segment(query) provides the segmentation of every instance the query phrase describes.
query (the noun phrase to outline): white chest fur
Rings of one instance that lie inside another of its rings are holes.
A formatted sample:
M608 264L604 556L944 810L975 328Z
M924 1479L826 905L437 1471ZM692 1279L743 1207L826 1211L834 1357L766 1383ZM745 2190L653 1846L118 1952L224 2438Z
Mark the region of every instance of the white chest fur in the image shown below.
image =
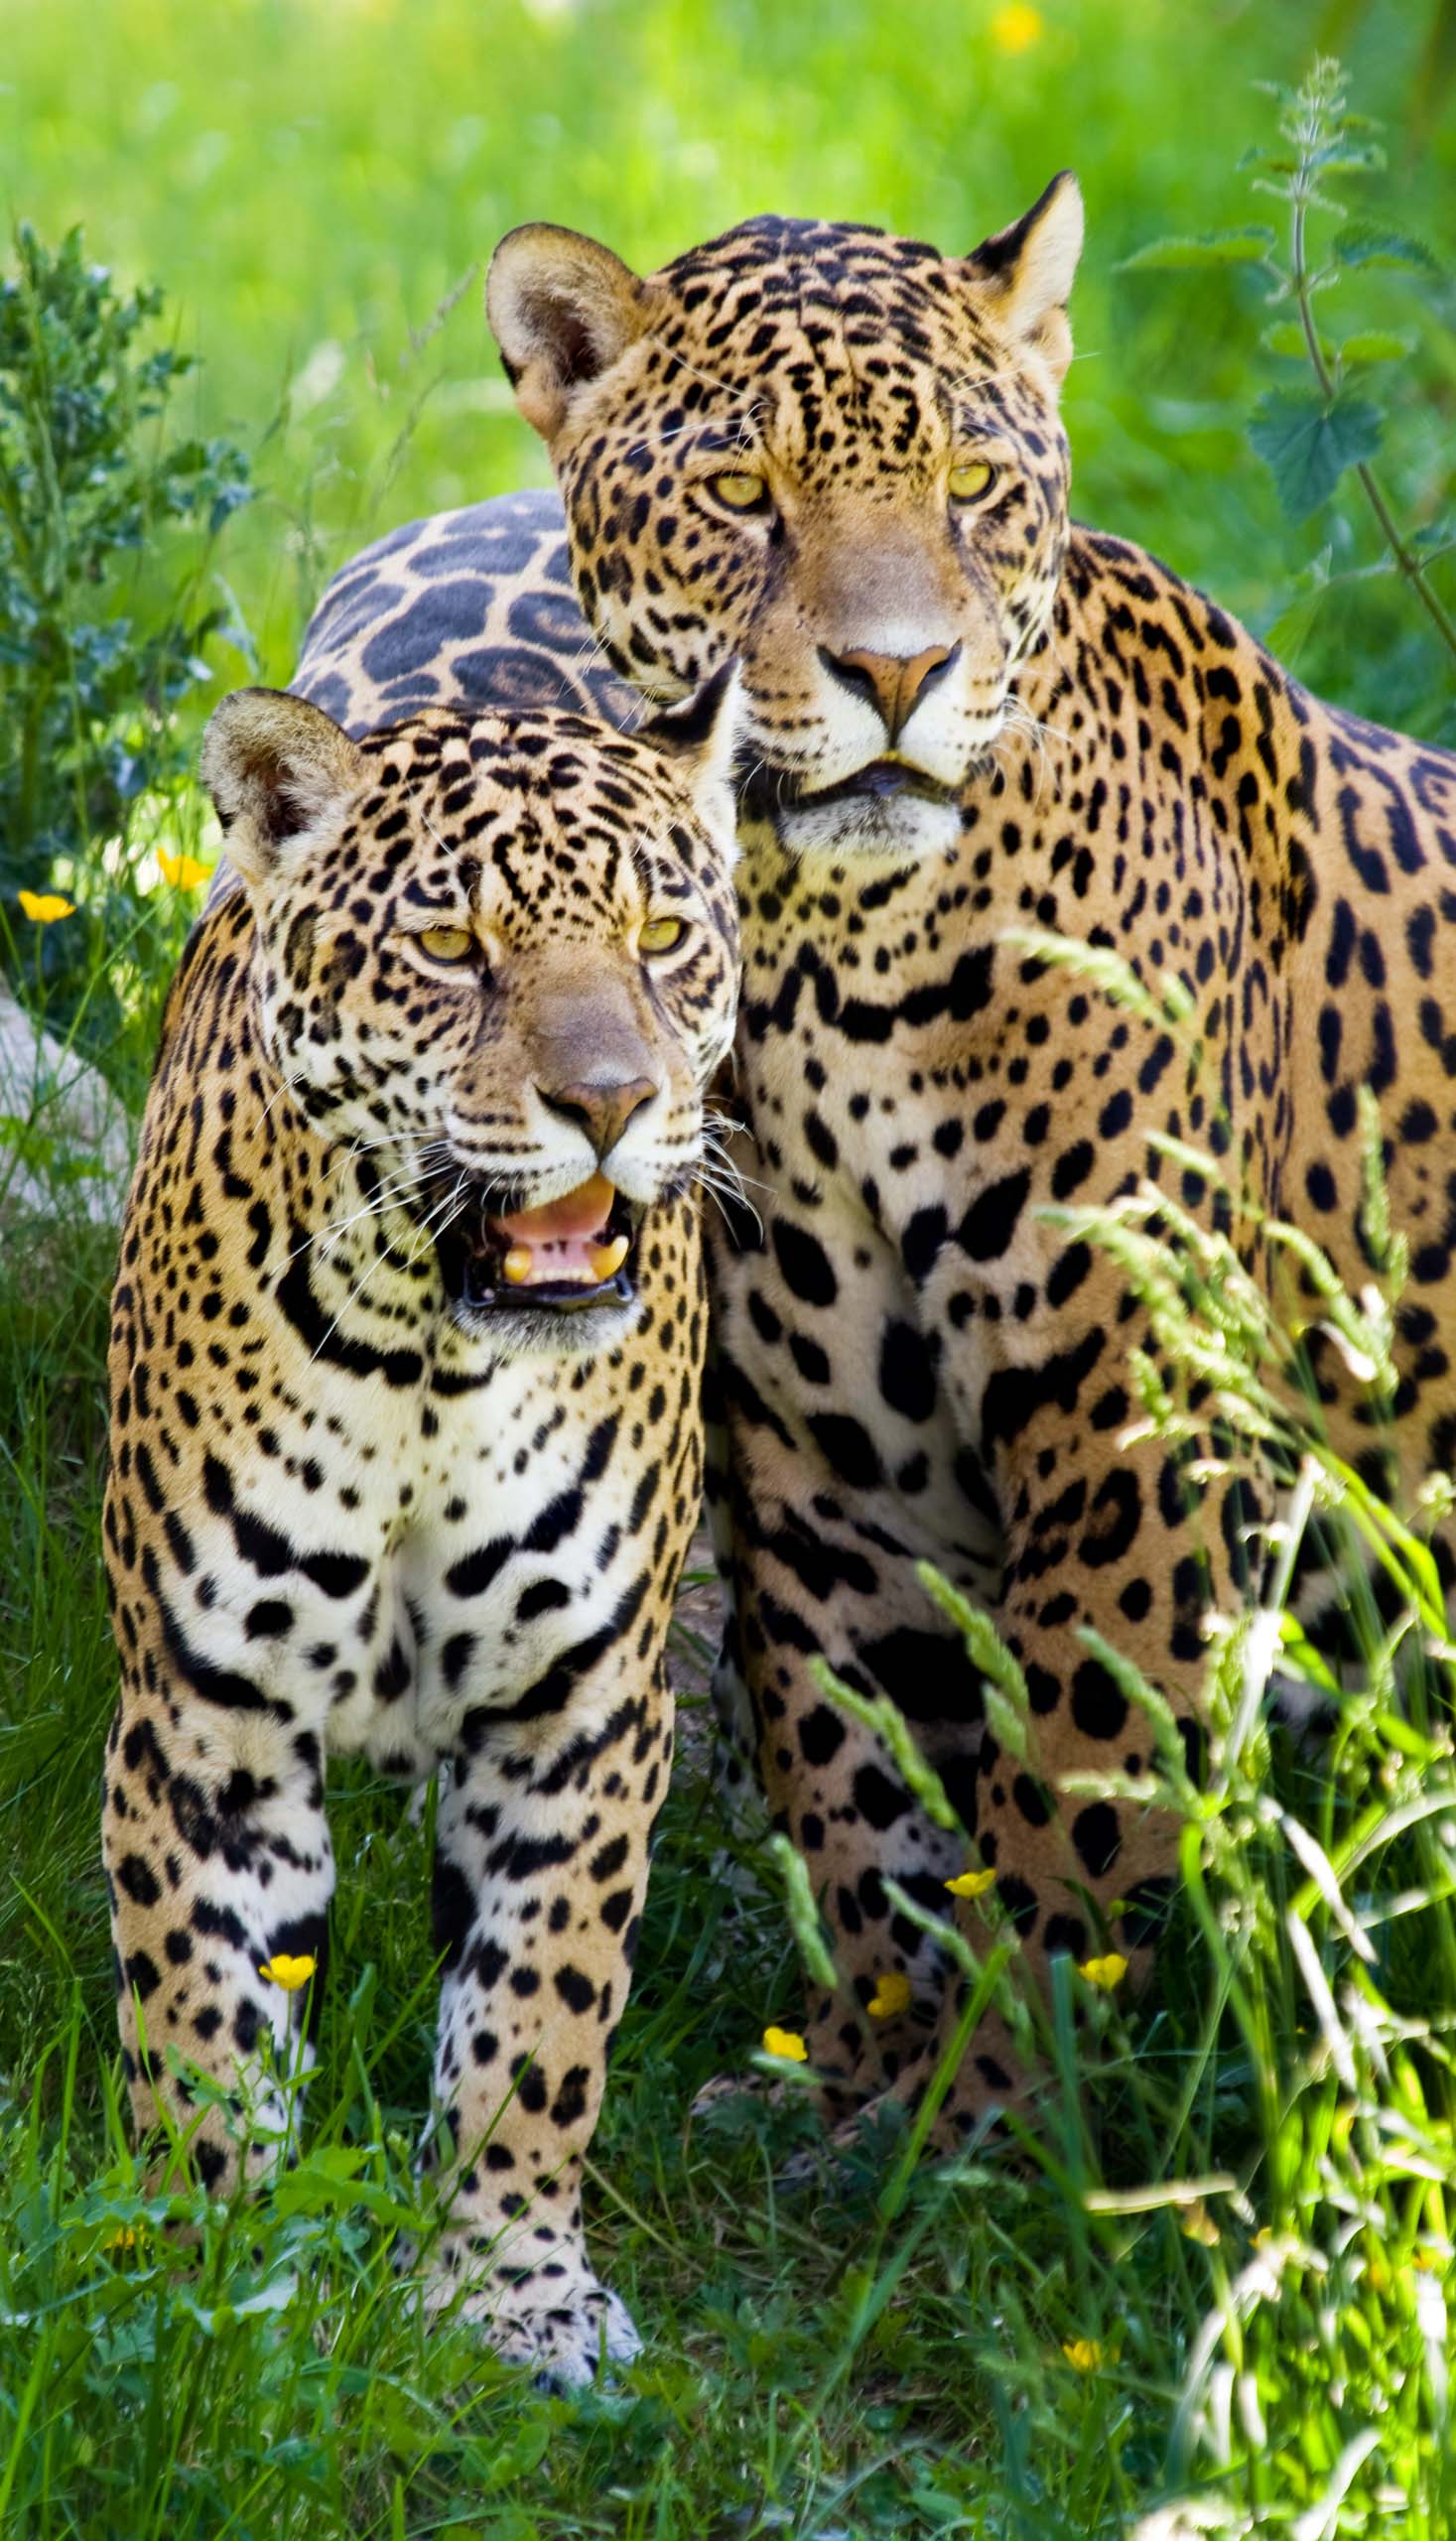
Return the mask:
M457 1391L331 1379L321 1390L300 1454L257 1436L205 1468L195 1564L179 1626L197 1660L257 1694L214 1709L221 1757L255 1769L279 1735L312 1734L326 1752L364 1750L383 1770L417 1776L458 1746L472 1721L541 1699L543 1682L615 1615L625 1585L642 1461L629 1423L586 1363L519 1359Z

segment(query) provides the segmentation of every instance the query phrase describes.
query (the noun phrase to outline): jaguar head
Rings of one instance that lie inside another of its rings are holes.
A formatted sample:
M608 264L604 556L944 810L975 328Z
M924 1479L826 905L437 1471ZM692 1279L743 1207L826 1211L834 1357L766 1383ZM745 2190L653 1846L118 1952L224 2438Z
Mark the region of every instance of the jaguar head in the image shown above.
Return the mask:
M253 1004L268 1071L341 1161L378 1289L392 1260L411 1281L425 1264L457 1324L495 1350L605 1348L631 1325L640 1246L653 1211L687 1193L704 1156L704 1090L732 1038L737 952L731 880L736 681L731 671L630 738L562 709L472 716L434 711L356 742L316 706L277 691L240 691L217 708L204 740L203 769L254 915Z
M514 230L495 251L488 284L488 314L523 414L546 441L563 494L583 609L617 669L656 699L683 696L729 657L740 663L744 702L744 804L799 852L908 856L936 852L959 835L958 795L1008 722L1017 669L1044 641L1066 550L1069 459L1057 398L1072 347L1065 309L1082 240L1082 202L1075 179L1063 173L1021 219L963 258L852 224L755 218L642 280L596 241L541 223Z

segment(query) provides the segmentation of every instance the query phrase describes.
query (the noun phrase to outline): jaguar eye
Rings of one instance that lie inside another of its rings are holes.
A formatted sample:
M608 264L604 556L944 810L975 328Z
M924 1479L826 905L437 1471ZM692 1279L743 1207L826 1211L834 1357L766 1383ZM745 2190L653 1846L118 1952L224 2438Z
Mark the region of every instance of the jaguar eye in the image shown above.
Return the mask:
M989 462L979 460L964 463L953 468L949 476L949 491L953 499L964 501L976 499L985 493L994 480L995 470Z
M764 510L769 507L768 487L759 475L745 471L728 471L709 478L711 490L728 508L742 512Z
M446 965L459 965L470 959L476 950L475 938L467 928L452 926L437 926L419 931L414 937L417 947L433 961Z
M673 917L664 916L649 920L639 929L638 946L640 951L649 955L659 955L675 949L685 933L684 921Z

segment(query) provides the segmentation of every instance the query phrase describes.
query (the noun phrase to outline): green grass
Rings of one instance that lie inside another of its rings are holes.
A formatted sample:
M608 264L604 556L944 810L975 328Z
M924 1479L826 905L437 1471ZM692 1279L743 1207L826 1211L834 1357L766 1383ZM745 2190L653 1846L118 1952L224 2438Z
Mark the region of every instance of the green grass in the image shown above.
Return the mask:
M689 2122L698 2085L748 2064L767 2019L793 2024L799 1981L775 1865L725 1827L695 1748L667 1803L634 1990L594 2154L593 2246L648 2336L642 2362L585 2399L544 2398L459 2331L422 2331L391 2272L393 2242L419 2215L411 2169L429 2074L428 1826L357 1769L335 1777L336 1960L300 2168L271 2201L170 2216L146 2203L119 2115L95 1786L115 1682L97 1555L110 1240L65 1218L4 1237L0 1297L0 2534L4 2541L467 2541L932 2539L1168 2541L1195 2528L1231 2535L1446 2541L1456 2522L1448 2280L1455 2188L1456 1795L1443 1625L1418 1534L1383 1536L1404 1623L1387 1628L1361 1583L1350 1528L1386 1524L1326 1465L1314 1516L1347 1568L1351 1627L1336 1735L1306 1756L1268 1724L1267 1665L1236 1638L1220 1657L1209 1790L1175 1785L1187 1883L1156 2001L1134 2009L1067 1972L1048 2027L1048 2081L1035 2133L974 2146L955 2171L909 2168L897 2138L784 2179L815 2133L801 2106L735 2101ZM512 220L541 214L594 229L644 266L755 208L856 213L968 247L1072 161L1086 182L1092 226L1068 398L1082 515L1139 538L1263 627L1324 691L1389 720L1447 730L1450 680L1356 508L1288 527L1244 425L1281 358L1257 349L1269 314L1250 273L1120 274L1118 261L1148 238L1261 216L1234 163L1271 124L1254 78L1298 76L1314 30L1303 6L1193 12L1174 0L1048 5L1027 51L1006 52L992 4L774 9L764 0L606 0L553 17L504 0L26 8L0 0L0 164L12 210L54 237L73 217L125 279L161 279L184 345L201 352L175 423L245 444L265 498L228 524L208 567L235 630L210 653L218 684L287 673L321 581L362 538L407 515L545 474L487 349L473 269ZM1456 137L1428 116L1412 10L1344 0L1327 13L1366 106L1392 119L1390 168L1366 210L1442 243ZM1384 268L1351 284L1348 320L1420 330L1419 352L1384 375L1390 480L1407 522L1435 520L1448 493L1456 365L1449 281L1423 307ZM181 913L162 901L131 943L106 949L119 1025L106 1065L135 1104ZM1189 1338L1233 1312L1219 1265L1189 1261L1176 1303ZM196 793L170 813L173 843L202 846ZM1317 1682L1330 1658L1289 1639L1283 1665ZM1272 1345L1244 1315L1239 1350L1257 1372Z
M594 2154L592 2227L600 2261L649 2334L645 2358L608 2389L570 2401L537 2395L461 2331L423 2333L390 2270L398 2231L422 2227L410 2162L427 2096L433 1986L426 1934L428 1828L357 1769L336 1778L337 1950L300 2167L275 2196L228 2208L147 2203L119 2114L94 1811L98 1752L113 1693L95 1545L107 1245L44 1230L8 1259L0 1337L5 1435L23 1446L0 1473L0 1518L11 1552L0 1609L0 1828L17 1876L0 1915L0 2531L33 2541L463 2535L567 2541L597 2535L984 2535L1006 2541L1115 2541L1160 2498L1201 2493L1226 2533L1374 2533L1445 2541L1456 2505L1444 2278L1451 2251L1456 1788L1437 1658L1394 1704L1376 1620L1331 1747L1304 1763L1269 1735L1261 1674L1237 1635L1219 1663L1210 1789L1179 1795L1189 1899L1168 1945L1162 2003L1127 2014L1067 1970L1048 2026L1050 2074L1035 2134L975 2147L954 2171L908 2170L892 2137L785 2186L788 2157L817 2140L801 2107L732 2102L690 2124L690 2097L720 2068L744 2070L766 2017L792 2020L797 1987L783 1910L762 1856L748 1850L736 1892L722 1876L727 1834L698 1762L679 1777L665 1815L636 1982ZM1429 1638L1431 1588L1418 1546L1395 1539L1417 1638Z

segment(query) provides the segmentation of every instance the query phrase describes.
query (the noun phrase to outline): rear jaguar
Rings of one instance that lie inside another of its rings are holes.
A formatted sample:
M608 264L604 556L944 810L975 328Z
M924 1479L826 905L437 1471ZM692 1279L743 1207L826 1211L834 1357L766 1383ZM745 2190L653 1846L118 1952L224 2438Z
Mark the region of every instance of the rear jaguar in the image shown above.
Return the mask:
M963 255L848 222L754 218L643 278L596 241L542 223L512 233L492 262L489 313L524 415L546 442L563 497L511 497L402 529L340 576L318 633L314 692L340 714L378 714L401 695L472 696L496 678L669 700L734 657L745 696L738 881L744 965L733 1091L755 1214L709 1232L719 1448L709 1475L730 1593L722 1704L826 1906L843 1984L811 2007L807 2042L832 2107L916 2090L958 2018L941 1951L890 1903L889 1877L938 1914L965 1855L923 1816L882 1745L823 1701L812 1661L900 1705L945 1779L1030 1965L1115 1951L1145 1961L1176 1868L1145 1724L1084 1638L1089 1627L1163 1688L1197 1757L1210 1617L1244 1597L1245 1509L1220 1476L1140 1432L1130 1354L1155 1348L1143 1304L1065 1214L1113 1202L1145 1175L1207 1219L1214 1183L1149 1152L1149 1131L1204 1150L1241 1204L1237 1232L1249 1268L1273 1282L1258 1232L1267 1212L1302 1222L1356 1292L1372 1277L1359 1093L1380 1100L1391 1217L1411 1244L1394 1341L1399 1386L1379 1428L1336 1351L1309 1333L1326 1419L1341 1454L1408 1504L1420 1476L1456 1457L1456 760L1315 700L1221 608L1135 546L1070 520L1070 453L1059 409L1083 207L1066 175L1021 218ZM1025 1676L1031 1740L1022 1760L988 1734L978 1673L915 1580L923 1557L992 1613ZM944 2116L949 2138L1024 2079L1003 2023L984 2020ZM1039 931L1114 953L1148 992L1140 1013L1027 948ZM1171 976L1204 1058L1195 1080L1158 1004ZM978 1943L983 1903L956 1905Z

